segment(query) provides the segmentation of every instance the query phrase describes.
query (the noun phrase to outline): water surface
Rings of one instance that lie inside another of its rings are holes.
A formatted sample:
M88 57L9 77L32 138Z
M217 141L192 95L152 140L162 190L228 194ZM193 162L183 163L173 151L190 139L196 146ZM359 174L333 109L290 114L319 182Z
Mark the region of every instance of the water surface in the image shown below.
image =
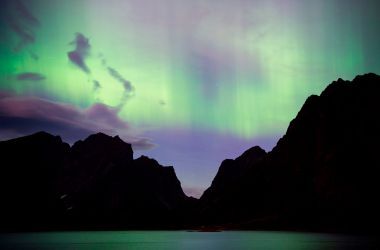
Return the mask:
M167 231L114 231L110 232L57 232L35 233L20 233L0 234L0 249L33 249L45 250L49 249L62 250L95 250L99 249L120 250L144 250L179 249L183 250L204 249L210 250L231 249L238 250L243 249L266 250L317 250L380 249L377 244L374 238L358 236L310 233L288 232L242 231L206 232Z

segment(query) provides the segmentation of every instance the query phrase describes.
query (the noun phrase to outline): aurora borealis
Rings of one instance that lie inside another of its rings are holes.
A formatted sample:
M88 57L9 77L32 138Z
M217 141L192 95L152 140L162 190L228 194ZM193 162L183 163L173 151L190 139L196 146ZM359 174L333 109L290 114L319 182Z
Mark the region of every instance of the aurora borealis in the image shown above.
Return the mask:
M272 1L244 0L72 0L65 1L47 0L12 1L1 1L0 41L0 139L6 139L42 130L61 135L65 141L72 142L99 131L114 135L119 134L124 140L132 143L135 150L135 157L142 154L155 158L164 165L173 165L185 191L196 196L209 185L223 159L236 157L251 146L258 145L270 151L309 95L318 94L332 81L340 78L352 80L356 75L369 72L380 73L379 2L367 0L363 1L323 0L319 1L285 0Z

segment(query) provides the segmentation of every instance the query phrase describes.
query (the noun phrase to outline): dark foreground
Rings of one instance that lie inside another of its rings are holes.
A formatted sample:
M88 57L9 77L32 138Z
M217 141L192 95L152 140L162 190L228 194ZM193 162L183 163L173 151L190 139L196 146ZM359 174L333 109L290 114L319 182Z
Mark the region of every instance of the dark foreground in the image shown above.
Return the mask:
M269 250L274 249L278 250L285 249L299 250L350 249L380 249L374 237L355 236L330 234L287 232L252 231L197 232L179 231L125 231L103 232L87 232L82 232L19 233L4 234L0 235L0 249L54 249L58 250L69 249L89 249L93 250L98 249L126 249L130 250L137 249L152 249L156 250L163 249L206 249L210 250L215 249L244 249Z

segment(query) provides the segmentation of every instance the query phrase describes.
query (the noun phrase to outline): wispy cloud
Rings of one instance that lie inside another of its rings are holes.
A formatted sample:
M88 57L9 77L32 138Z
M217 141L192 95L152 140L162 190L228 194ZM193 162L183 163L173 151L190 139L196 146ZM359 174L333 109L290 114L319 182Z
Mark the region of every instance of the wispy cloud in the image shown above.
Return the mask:
M27 29L26 29L16 22L12 21L10 21L10 26L13 31L17 34L20 40L16 46L14 48L15 51L17 52L24 48L27 45L35 42L35 36L33 32Z
M135 138L131 140L131 143L134 150L147 150L151 149L157 145L153 143L152 144L151 139L147 138Z
M87 74L91 75L90 74L90 69L87 65L85 61L88 56L90 52L91 46L89 40L86 36L81 33L75 33L75 39L70 44L75 46L74 50L67 53L69 60ZM133 96L135 91L134 87L131 82L124 77L118 70L113 67L109 66L107 61L104 55L101 53L97 55L102 65L109 75L111 77L123 86L123 94L120 102L116 109L121 110L128 99ZM102 87L99 81L95 79L90 76L90 80L92 78L93 88L94 91L99 91Z
M15 3L15 8L18 13L19 17L27 23L33 26L39 26L40 24L39 20L38 20L26 6L22 1L18 0L16 0Z
M110 75L115 79L121 83L122 83L124 90L126 93L132 95L134 90L134 89L130 81L126 80L120 73L113 68L109 67L107 67L107 69Z
M118 135L124 140L132 144L134 150L144 150L149 149L155 146L149 139L138 136L127 122L121 119L118 115L118 110L103 104L97 103L85 109L78 108L72 105L52 101L36 97L20 96L4 92L0 92L0 139L9 139L13 137L29 134L38 131L43 130L55 134L61 135L65 141L72 143L77 140L84 138L91 134L98 132L102 132L111 135Z
M94 91L96 91L100 89L101 87L101 85L99 81L95 80L93 80L93 85Z
M87 65L86 66L85 60L89 53L89 51L91 47L89 41L89 39L82 34L80 33L75 33L75 38L70 44L75 46L74 50L67 53L68 57L71 62L77 66L86 73L89 74L90 70Z
M38 61L39 60L39 56L35 53L31 51L29 51L29 53L32 59L35 59L33 60Z
M107 61L103 54L100 54L99 57L103 66L108 72L109 75L117 81L122 84L124 91L122 98L118 107L120 109L124 106L126 101L135 94L135 89L131 82L121 75L118 70L108 65Z
M43 75L38 73L30 72L25 72L17 75L17 80L24 81L41 81L46 79L47 78Z
M35 42L36 40L35 32L35 28L39 26L40 22L37 17L33 15L32 11L20 0L14 1L6 1L5 5L8 9L7 18L10 29L16 34L19 39L18 43L13 49L17 52L21 51L24 47Z

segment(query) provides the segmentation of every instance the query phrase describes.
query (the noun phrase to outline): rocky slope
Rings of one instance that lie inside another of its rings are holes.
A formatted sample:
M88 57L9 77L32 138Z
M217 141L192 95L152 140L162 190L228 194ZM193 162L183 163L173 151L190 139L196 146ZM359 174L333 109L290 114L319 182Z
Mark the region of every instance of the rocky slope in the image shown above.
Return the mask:
M257 146L248 150L236 159L223 161L213 182L198 201L185 195L172 167L163 167L156 161L143 156L134 160L131 145L122 141L119 137L112 137L99 133L77 142L71 147L56 136L41 132L7 141L0 142L1 163L0 170L0 229L4 231L65 229L168 229L192 227L203 225L220 228L251 229L277 229L357 231L376 231L380 222L380 206L378 201L380 193L379 175L380 171L379 143L380 139L380 77L372 73L354 78L352 82L339 80L332 83L318 96L310 96L273 150L267 153Z
M375 230L380 221L380 209L378 199L380 192L379 174L380 170L379 146L380 136L380 77L374 74L367 74L355 78L352 82L339 80L332 83L318 96L310 96L296 117L290 124L286 133L279 141L274 149L266 155L243 155L234 161L228 160L224 161L212 185L202 196L199 215L206 224L219 224L241 228L285 228L323 230ZM239 158L247 158L242 163ZM226 165L232 165L225 171Z
M90 136L83 141L78 141L71 147L58 137L42 132L31 135L7 141L0 142L1 161L0 192L2 203L0 214L2 218L1 229L6 230L84 229L153 228L173 228L182 227L186 223L188 210L195 201L185 195L172 167L163 167L154 160L143 156L133 161L133 152L130 144L125 143L118 137L111 137L101 133Z

